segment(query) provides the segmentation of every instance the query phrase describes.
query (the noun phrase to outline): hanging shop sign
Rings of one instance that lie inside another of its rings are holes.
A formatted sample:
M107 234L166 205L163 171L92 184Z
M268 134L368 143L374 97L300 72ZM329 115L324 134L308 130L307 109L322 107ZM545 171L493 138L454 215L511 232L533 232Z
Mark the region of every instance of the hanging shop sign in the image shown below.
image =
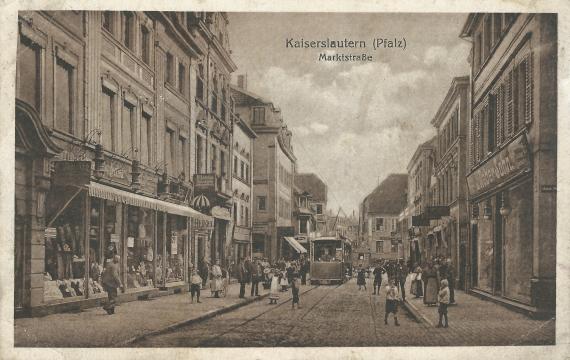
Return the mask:
M412 226L429 226L430 224L430 223L429 219L427 219L422 215L418 215L416 216L412 216Z
M70 185L81 186L89 184L91 175L91 161L54 161L54 185Z
M531 166L528 148L528 144L525 133L524 132L480 167L470 174L467 178L469 192L471 196L477 195L498 185L503 182L511 179L524 173L530 172Z
M222 207L218 206L214 206L211 210L211 215L215 218L230 221L232 220L231 215L229 209Z
M213 218L209 219L208 219L191 218L191 225L193 230L196 231L209 231L213 230L214 226L214 223Z
M445 216L449 216L450 214L450 210L448 206L428 206L424 215L424 218L430 220L436 220L441 218Z

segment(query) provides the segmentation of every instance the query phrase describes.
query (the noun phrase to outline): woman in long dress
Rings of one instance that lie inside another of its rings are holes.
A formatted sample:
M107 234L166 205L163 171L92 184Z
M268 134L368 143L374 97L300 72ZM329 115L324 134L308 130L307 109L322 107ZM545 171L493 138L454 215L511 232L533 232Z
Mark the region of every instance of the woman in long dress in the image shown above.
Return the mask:
M423 295L422 271L422 267L416 264L415 269L416 278L414 282L413 287L415 288L415 292L414 293L416 298L422 297Z
M435 305L437 302L438 286L439 282L438 275L436 270L433 266L432 262L428 262L427 266L422 275L423 280L425 285L424 304L429 305Z
M219 261L216 261L211 270L211 290L213 294L214 292L214 297L219 298L219 292L223 289L223 285L222 272L221 268L219 265Z
M270 300L270 304L276 304L278 299L279 299L280 285L280 281L279 277L276 272L275 273L272 269L269 274L270 280L271 281L269 298Z

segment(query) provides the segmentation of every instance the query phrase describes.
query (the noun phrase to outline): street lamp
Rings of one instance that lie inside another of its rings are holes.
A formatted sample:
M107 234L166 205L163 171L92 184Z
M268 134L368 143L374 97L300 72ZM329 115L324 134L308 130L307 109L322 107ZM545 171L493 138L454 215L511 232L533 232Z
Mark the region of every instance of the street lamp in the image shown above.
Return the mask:
M471 223L473 225L477 225L478 221L479 213L479 208L478 204L472 204Z
M492 216L492 209L490 200L486 200L485 203L484 208L483 219L488 220L490 220Z
M501 215L501 216L506 217L511 213L511 208L506 202L506 196L504 191L502 194L501 192L501 207L499 211Z

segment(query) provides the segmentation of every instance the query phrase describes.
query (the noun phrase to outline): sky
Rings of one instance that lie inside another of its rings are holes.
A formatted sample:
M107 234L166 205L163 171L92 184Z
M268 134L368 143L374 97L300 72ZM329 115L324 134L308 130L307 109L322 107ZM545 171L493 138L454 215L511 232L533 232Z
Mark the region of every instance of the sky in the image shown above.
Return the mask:
M247 89L272 102L281 109L285 123L293 133L293 146L297 161L298 172L315 172L328 186L328 208L336 210L340 205L345 213L358 212L358 205L389 173L406 173L406 167L417 146L436 134L430 122L443 100L454 77L469 75L468 59L470 44L458 37L468 14L322 13L229 13L229 34L232 57L238 68L233 77L234 84L239 74L247 74ZM367 49L344 49L286 48L288 38L311 40L366 40ZM318 60L321 52L353 54L366 53L373 56L372 62L323 62ZM407 48L372 48L373 39L391 39L405 40Z

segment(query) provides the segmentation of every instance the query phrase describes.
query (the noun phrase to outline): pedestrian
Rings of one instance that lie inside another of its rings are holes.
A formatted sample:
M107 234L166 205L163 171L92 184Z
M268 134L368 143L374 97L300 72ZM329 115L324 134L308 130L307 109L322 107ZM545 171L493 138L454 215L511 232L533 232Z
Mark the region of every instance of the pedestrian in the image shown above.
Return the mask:
M288 281L287 274L284 270L283 272L282 270L281 275L280 283L281 287L281 291L284 292L288 290L289 283Z
M405 285L407 274L407 269L404 265L404 263L402 259L398 264L395 265L395 282L397 287L399 288L402 299L405 301Z
M390 313L393 313L395 322L395 326L400 326L397 316L399 299L398 288L396 287L394 279L389 279L388 285L386 287L386 298L385 313L385 317L384 321L385 325L388 325L388 317Z
M199 268L200 274L204 275L203 276L202 281L202 289L204 289L206 288L207 278L208 280L209 269L208 262L204 256L201 261L199 263Z
M245 289L246 285L249 281L248 280L248 271L247 267L245 263L245 259L242 257L239 262L238 266L237 277L240 287L239 298L245 298Z
M190 283L191 303L195 302L194 301L194 298L196 295L197 303L201 303L200 298L200 288L202 283L202 279L198 273L198 270L193 267L191 272Z
M439 284L438 273L433 266L433 262L429 261L426 268L423 272L424 290L424 297L423 301L425 305L431 306L436 304L437 300L438 284Z
M294 309L295 304L297 304L297 308L300 308L300 302L299 304L300 296L299 298L300 292L300 285L301 285L298 273L294 273L293 276L291 284L292 294L292 308Z
M211 267L211 273L210 271L211 279L211 285L210 283L211 290L214 295L215 298L219 298L219 292L222 291L223 287L223 281L222 276L223 274L220 266L219 265L219 260L216 260L215 264Z
M363 286L365 291L366 289L366 272L364 268L360 265L357 277L357 283L359 292Z
M120 255L113 255L112 260L107 261L105 268L102 274L102 283L104 288L107 293L108 297L108 301L102 308L110 315L114 314L114 311L118 294L117 288L121 288L124 292L124 288L119 275L119 267Z
M373 272L374 277L374 281L373 284L374 290L373 294L376 295L380 295L380 291L382 282L382 275L387 272L386 271L384 267L383 267L381 263L378 263Z
M448 258L447 261L447 278L449 286L450 298L449 304L455 304L455 296L454 289L455 285L454 276L454 270L452 262L450 258Z
M254 296L259 296L259 288L258 290L259 283L263 278L262 266L259 260L252 262L250 267L251 287L251 291L250 295L253 297Z
M448 315L447 308L449 304L450 300L450 293L448 285L448 281L445 279L441 281L441 285L440 290L438 294L438 301L439 307L438 305L439 321L436 327L441 328L442 326L446 328L448 327ZM442 324L442 318L446 319L445 320L445 325Z
M277 301L279 298L280 276L277 274L279 274L276 270L272 269L271 268L269 275L271 283L270 290L269 301L270 299L270 304L277 304Z
M415 264L415 272L416 276L414 281L412 285L415 290L415 294L414 294L416 298L423 297L423 292L422 271L422 267L417 264Z

